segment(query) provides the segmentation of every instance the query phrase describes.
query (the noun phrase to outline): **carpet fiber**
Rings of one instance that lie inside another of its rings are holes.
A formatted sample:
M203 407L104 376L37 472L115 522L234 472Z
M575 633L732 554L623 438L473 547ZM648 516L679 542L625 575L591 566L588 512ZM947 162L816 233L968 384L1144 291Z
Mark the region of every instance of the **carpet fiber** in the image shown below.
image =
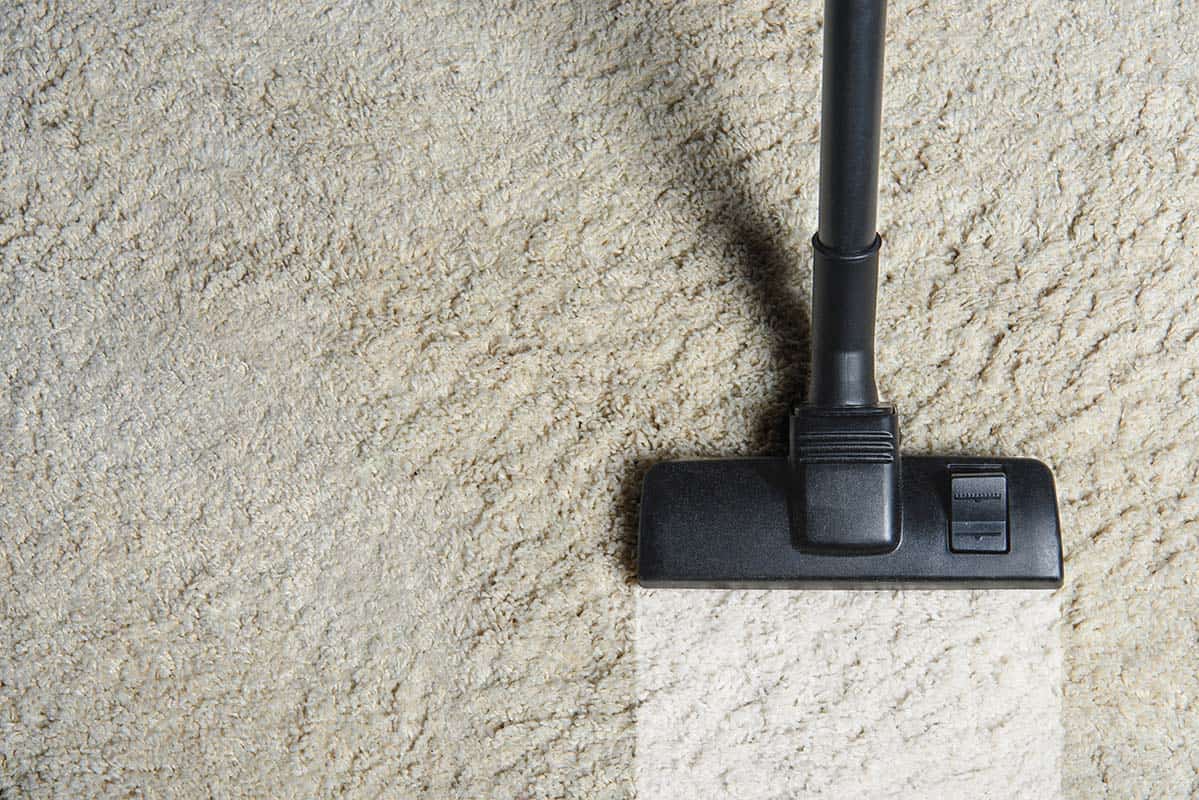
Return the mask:
M632 557L638 482L648 463L671 456L781 452L785 409L803 395L810 237L816 209L821 14L817 1L741 0L729 3L511 3L27 3L0 9L0 465L0 796L630 797L635 791L638 686ZM1062 784L1068 797L1181 797L1199 794L1199 417L1199 125L1199 17L1182 4L895 2L889 16L880 216L884 244L879 317L880 389L900 406L908 450L1037 456L1057 470L1067 555L1063 605ZM854 637L854 614L842 611L839 635ZM928 713L954 715L952 697Z
M1059 597L1045 591L935 592L685 592L656 590L638 593L635 631L638 701L635 781L638 797L674 800L714 797L742 800L934 800L950 797L1013 800L1061 800L1063 735L1061 705L1062 661Z

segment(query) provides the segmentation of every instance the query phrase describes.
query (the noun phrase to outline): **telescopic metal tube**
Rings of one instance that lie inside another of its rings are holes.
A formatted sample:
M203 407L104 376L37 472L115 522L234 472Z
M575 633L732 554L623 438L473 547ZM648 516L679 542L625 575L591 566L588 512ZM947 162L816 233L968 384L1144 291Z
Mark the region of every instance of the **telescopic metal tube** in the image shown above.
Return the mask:
M823 69L819 228L813 240L812 363L809 405L824 407L857 407L877 405L878 396L874 373L874 338L879 240L876 229L885 13L885 0L826 0Z
M825 0L821 135L821 168L818 237L825 248L848 253L864 251L873 244L876 234L877 203L886 0Z

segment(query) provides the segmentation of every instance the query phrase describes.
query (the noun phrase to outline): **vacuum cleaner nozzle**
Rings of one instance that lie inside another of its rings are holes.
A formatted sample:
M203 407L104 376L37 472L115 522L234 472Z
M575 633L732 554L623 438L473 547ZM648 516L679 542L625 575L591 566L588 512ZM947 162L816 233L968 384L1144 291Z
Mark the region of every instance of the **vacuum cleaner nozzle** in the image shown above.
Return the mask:
M906 456L895 463L902 489L893 526L875 493L875 485L860 486L850 478L825 495L834 502L823 509L804 499L804 479L787 457L674 461L655 464L645 478L640 517L639 580L645 587L702 588L1057 588L1062 582L1061 546L1053 477L1045 465L1033 459L991 459ZM824 538L813 548L806 535L805 515L813 510L824 517ZM892 549L863 550L862 543L876 544L896 535Z
M879 403L874 374L874 332L880 239L875 230L885 0L827 0L825 7L825 53L819 230L813 238L812 359L809 401L792 414L789 457L679 461L656 464L644 478L639 533L639 579L646 587L773 588L1056 588L1062 581L1061 539L1053 477L1046 466L1036 460L901 456L898 418L893 408Z

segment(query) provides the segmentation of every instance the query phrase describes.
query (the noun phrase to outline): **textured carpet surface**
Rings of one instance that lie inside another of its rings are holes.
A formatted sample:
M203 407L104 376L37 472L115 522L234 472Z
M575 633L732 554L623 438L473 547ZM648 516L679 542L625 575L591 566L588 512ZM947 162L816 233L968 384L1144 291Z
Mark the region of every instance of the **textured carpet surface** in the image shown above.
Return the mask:
M1062 796L1062 657L1059 597L1042 591L976 592L678 592L654 590L638 595L635 622L638 702L635 774L637 796L671 800L713 796L738 800L940 800L947 797L1022 800L1059 800Z
M810 236L816 208L820 34L817 2L515 3L15 3L0 12L0 794L37 797L213 796L624 797L633 794L638 700L631 553L638 481L648 462L679 455L781 452L781 417L803 388ZM879 314L880 386L901 408L909 450L1036 455L1057 470L1068 559L1063 604L1062 784L1069 797L1181 797L1199 794L1199 418L1199 125L1199 15L1187 4L961 2L895 2L889 20L880 222L886 243ZM865 619L842 610L844 637Z

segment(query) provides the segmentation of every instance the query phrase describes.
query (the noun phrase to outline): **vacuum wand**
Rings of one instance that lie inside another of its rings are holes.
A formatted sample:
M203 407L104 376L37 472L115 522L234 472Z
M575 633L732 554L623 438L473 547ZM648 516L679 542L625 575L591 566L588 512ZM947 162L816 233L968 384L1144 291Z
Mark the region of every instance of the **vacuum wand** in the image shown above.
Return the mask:
M828 0L825 5L821 132L821 173L818 239L828 250L851 254L870 249L876 237L877 189L879 161L886 0Z
M879 402L874 373L874 340L879 240L876 225L886 0L826 0L825 9L821 134L819 228L813 240L812 362L809 404L820 407L871 406Z

